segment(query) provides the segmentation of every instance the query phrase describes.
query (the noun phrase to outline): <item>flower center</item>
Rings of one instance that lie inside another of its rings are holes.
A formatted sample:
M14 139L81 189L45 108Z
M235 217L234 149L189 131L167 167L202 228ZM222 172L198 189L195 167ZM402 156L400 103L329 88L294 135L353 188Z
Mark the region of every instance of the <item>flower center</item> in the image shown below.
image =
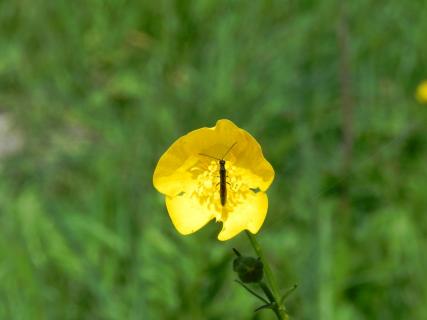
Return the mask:
M226 173L225 176L225 181L221 182L219 161L212 160L208 162L204 161L200 161L196 166L191 169L193 175L196 182L196 186L190 196L197 198L200 204L215 212L216 221L224 221L227 217L228 213L232 211L235 206L244 201L250 191L250 186L245 183L243 170L235 166L230 161L226 161L225 166ZM221 185L227 190L221 190ZM221 204L223 200L224 205Z

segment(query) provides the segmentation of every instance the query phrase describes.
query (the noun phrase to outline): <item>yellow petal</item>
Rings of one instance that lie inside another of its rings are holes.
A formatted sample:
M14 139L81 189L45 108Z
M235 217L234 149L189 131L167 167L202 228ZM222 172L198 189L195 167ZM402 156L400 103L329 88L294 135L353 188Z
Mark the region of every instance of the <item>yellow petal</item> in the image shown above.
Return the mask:
M175 227L180 233L184 235L192 233L197 231L214 218L214 212L202 204L196 199L190 196L184 194L184 195L172 197L166 196L166 204L169 215Z
M179 161L176 158L173 153L168 153L168 150L160 159L153 176L153 186L160 192L169 196L176 196L183 192L187 192L191 189L194 182L193 176L190 171L191 167L198 161L192 157L182 160L180 167L176 167L175 163Z
M232 122L229 120L223 119L218 121L215 128L222 141L225 141L225 145L231 146L234 142L236 144L226 158L231 160L235 166L239 167L247 171L248 182L252 188L258 188L263 191L267 190L274 178L274 171L270 163L264 158L261 147L254 137L244 130L238 127Z
M422 103L423 103L427 102L427 81L423 81L417 88L416 95L417 100Z
M199 153L212 148L212 146L216 144L218 140L213 128L202 128L192 131L176 140L162 156L157 165L153 177L153 184L158 191L169 196L174 196L179 194L188 190L192 183L194 178L190 170L200 159Z
M223 222L223 227L218 236L218 240L225 241L235 236L242 231L246 229L254 234L258 232L264 221L267 213L268 205L268 200L267 196L264 192L252 193L246 197L245 200L233 207L232 211L228 212Z

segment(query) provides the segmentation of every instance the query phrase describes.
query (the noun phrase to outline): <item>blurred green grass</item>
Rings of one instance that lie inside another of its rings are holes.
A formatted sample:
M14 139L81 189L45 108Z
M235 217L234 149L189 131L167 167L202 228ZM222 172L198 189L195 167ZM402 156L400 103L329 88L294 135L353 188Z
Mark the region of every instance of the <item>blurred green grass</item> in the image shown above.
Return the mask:
M152 172L159 157L176 138L193 129L213 125L218 118L229 118L256 136L276 171L276 180L269 192L270 210L259 237L273 263L283 289L297 283L299 287L286 303L294 319L426 319L427 181L427 108L414 100L415 86L427 76L426 1L360 1L347 4L344 12L339 1L145 1L0 1L0 292L0 319L271 319L269 312L252 314L258 304L231 280L232 246L248 254L250 250L243 235L223 244L215 239L219 226L213 224L193 235L184 238L176 233L165 211L163 198L151 187ZM353 149L343 160L343 140L350 130L342 118L348 104L353 109L350 118ZM351 81L343 87L343 58L348 62L347 76ZM340 31L345 33L347 54L340 44ZM345 100L345 87L349 90L350 102ZM343 31L340 21L344 21L349 31Z

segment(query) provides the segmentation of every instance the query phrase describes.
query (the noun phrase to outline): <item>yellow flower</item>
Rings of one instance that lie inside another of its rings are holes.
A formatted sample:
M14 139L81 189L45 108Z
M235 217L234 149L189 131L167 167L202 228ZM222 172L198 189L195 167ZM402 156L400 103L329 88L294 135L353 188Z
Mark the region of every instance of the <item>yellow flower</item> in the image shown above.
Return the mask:
M426 80L422 82L418 85L416 92L416 96L417 100L421 103L427 103L427 80Z
M252 233L257 233L265 220L268 206L268 199L265 193L274 178L274 170L268 161L264 158L260 145L249 133L238 127L231 120L224 119L217 121L215 128L209 128L205 127L192 131L175 141L159 160L153 176L153 184L158 191L165 195L166 201L166 206L173 224L180 233L186 235L197 231L213 219L222 223L222 229L218 236L219 240L228 240L247 228ZM219 160L224 157L225 162L226 176L226 201L221 201L220 188L220 165Z

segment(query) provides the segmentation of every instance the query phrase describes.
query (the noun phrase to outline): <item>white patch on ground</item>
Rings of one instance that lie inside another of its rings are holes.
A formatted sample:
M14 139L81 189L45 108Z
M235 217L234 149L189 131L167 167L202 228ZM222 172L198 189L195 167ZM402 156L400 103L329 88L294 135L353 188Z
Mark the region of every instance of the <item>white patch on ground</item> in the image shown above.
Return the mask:
M4 158L17 152L23 147L23 140L22 136L13 125L13 121L8 113L0 113L0 159Z

